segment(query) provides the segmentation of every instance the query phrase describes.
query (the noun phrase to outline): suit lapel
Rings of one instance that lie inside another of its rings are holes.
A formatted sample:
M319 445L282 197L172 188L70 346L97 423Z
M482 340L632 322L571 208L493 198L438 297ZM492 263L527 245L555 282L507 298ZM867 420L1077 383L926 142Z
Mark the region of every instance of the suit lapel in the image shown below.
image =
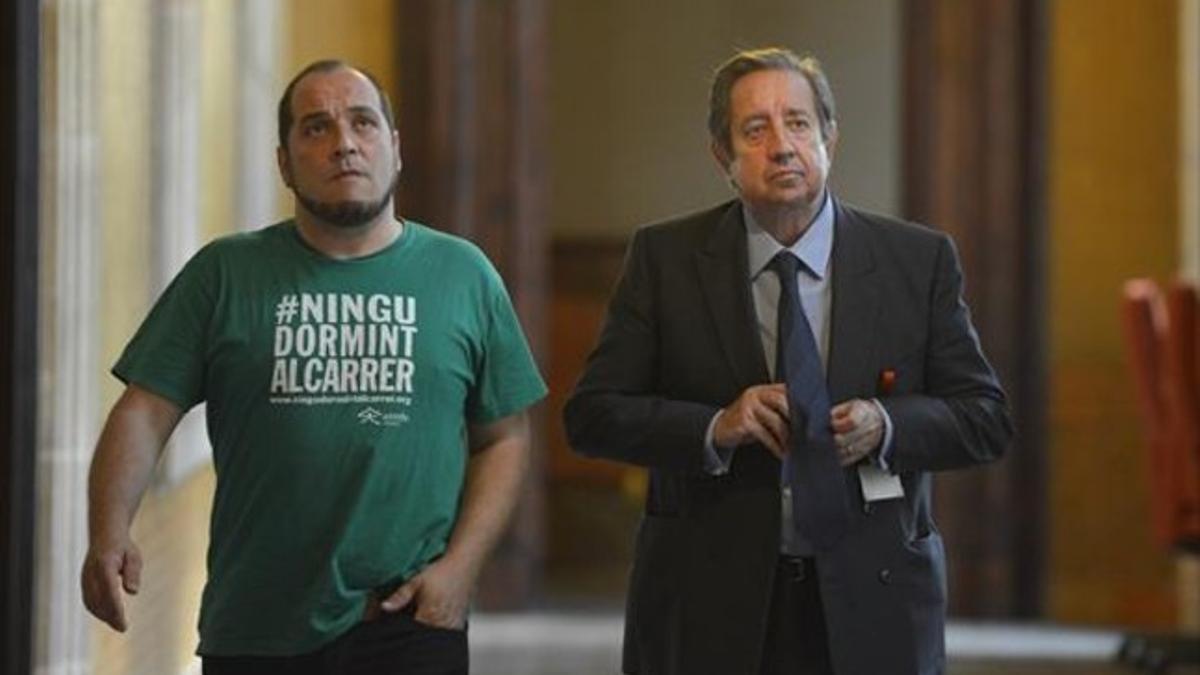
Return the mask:
M833 284L830 344L827 378L831 400L835 404L849 398L875 395L875 365L876 333L879 308L872 246L866 227L854 214L835 200L835 229L833 249Z
M768 382L769 377L761 342L758 335L756 314L750 292L750 281L748 269L746 235L740 202L735 200L726 209L704 248L696 253L695 259L702 292L716 328L723 351L737 378L740 390L752 385Z

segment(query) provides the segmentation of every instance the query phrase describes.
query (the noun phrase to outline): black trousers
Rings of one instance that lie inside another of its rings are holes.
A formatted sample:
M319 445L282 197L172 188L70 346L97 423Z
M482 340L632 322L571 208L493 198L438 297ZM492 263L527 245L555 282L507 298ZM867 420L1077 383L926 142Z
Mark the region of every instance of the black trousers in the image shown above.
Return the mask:
M469 670L468 645L466 631L435 628L417 622L409 610L391 614L383 614L375 619L361 623L318 651L296 656L281 657L233 656L203 657L203 675L466 675Z
M781 556L777 565L769 613L767 638L764 647L761 675L833 675L823 609L815 566L811 558L794 558Z

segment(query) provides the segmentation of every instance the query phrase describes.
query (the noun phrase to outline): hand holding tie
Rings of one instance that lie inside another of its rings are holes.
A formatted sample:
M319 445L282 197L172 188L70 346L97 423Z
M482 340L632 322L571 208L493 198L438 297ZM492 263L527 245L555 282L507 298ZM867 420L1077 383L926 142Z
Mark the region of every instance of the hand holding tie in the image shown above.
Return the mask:
M786 387L781 383L748 387L733 403L722 410L713 428L713 441L718 447L730 448L749 443L761 443L774 455L782 461L788 450L789 418Z

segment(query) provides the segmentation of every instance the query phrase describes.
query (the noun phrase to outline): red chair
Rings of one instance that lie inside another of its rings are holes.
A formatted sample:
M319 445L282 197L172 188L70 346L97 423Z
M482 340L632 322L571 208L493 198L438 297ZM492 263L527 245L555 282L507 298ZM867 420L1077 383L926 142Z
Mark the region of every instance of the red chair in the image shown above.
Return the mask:
M1143 422L1151 480L1153 531L1158 542L1165 548L1191 553L1200 552L1200 334L1196 325L1199 319L1196 289L1180 281L1171 287L1165 300L1154 282L1146 279L1128 281L1124 288L1123 316L1127 345Z
M1195 287L1179 281L1171 286L1165 299L1153 281L1144 278L1126 282L1123 295L1123 319L1129 356L1143 422L1148 462L1150 467L1153 531L1158 544L1180 556L1200 554L1200 311ZM1165 673L1174 665L1200 665L1200 639L1193 635L1126 635L1118 659L1154 673Z
M1200 307L1195 286L1177 281L1168 291L1167 300L1168 323L1166 356L1164 360L1168 375L1166 379L1167 394L1166 401L1172 426L1172 444L1175 450L1177 516L1175 546L1192 554L1200 553Z

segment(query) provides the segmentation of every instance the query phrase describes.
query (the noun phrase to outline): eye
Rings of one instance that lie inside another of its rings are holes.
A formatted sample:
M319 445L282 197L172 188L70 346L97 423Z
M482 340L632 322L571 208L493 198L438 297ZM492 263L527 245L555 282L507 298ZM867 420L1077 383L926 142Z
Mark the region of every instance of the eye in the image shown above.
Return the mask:
M305 137L311 138L319 135L328 129L328 124L326 120L315 120L306 123L301 126L301 134Z
M362 116L355 118L354 123L355 128L360 129L373 129L379 126L378 121L372 117L366 116Z
M803 132L807 131L812 128L811 121L806 117L792 117L794 118L789 118L787 122L788 128L794 131Z
M765 133L766 129L766 125L761 123L753 123L743 127L743 137L749 142L753 143L761 140Z

